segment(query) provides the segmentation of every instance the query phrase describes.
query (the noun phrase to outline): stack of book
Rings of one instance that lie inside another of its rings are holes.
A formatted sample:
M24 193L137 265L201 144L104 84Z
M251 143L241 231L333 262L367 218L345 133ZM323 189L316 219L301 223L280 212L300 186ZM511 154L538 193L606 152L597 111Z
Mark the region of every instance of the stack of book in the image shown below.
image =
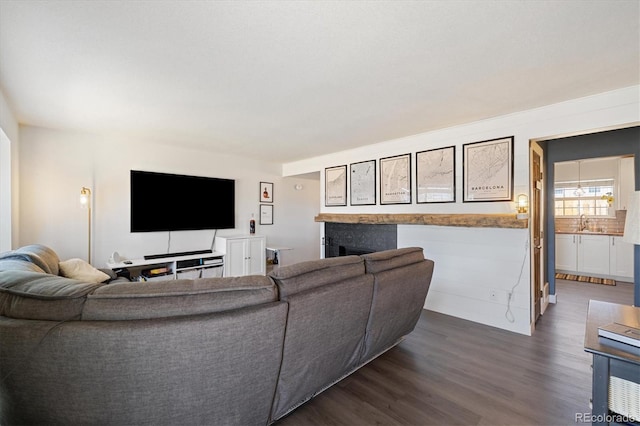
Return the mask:
M598 328L598 335L601 337L637 347L640 347L640 329L635 327L617 323L612 323L605 325Z

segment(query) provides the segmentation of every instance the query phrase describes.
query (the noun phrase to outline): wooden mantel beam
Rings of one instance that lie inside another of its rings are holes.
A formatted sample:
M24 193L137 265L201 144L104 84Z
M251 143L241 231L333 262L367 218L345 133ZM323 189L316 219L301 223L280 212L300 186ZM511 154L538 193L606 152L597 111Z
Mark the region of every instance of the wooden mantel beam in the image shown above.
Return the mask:
M528 227L528 219L517 219L515 214L419 214L415 213L397 214L342 214L320 213L315 218L316 222L352 223L355 224L405 224L424 225L445 226L468 227L511 228L523 229Z

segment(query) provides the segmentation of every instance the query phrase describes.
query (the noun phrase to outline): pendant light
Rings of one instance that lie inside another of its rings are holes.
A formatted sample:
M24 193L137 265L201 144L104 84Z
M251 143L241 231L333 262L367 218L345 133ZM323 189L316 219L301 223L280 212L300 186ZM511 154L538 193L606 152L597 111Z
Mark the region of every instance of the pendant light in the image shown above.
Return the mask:
M581 186L581 162L579 159L578 164L578 184L577 188L574 193L576 195L574 196L581 197L585 193Z

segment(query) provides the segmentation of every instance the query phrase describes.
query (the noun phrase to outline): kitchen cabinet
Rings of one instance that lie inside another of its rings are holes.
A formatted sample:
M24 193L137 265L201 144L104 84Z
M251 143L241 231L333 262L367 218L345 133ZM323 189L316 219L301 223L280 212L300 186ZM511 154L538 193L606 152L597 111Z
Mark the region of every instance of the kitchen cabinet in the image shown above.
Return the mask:
M266 275L266 238L262 236L248 235L241 236L221 237L217 237L215 245L217 251L225 254L224 266L224 276L229 277L251 275Z
M556 234L555 239L556 260L555 264L556 270L574 274L577 270L577 236L574 234Z
M598 276L603 275L609 275L610 258L609 247L609 236L605 235L581 234L577 235L578 242L577 247L577 269L581 274Z
M633 282L634 278L634 245L630 243L623 241L621 236L610 236L610 245L609 249L610 257L610 275L614 276L621 280Z
M634 278L634 245L623 241L621 236L581 233L579 234L556 234L555 239L556 246L555 269L559 272L599 277L606 277L633 282Z

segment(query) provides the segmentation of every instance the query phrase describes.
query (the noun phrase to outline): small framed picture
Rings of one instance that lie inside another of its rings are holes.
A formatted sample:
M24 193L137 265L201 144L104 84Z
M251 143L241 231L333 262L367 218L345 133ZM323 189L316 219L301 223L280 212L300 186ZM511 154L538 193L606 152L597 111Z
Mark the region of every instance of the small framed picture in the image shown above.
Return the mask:
M262 225L273 225L273 205L260 205L260 215L259 224Z
M411 204L411 153L392 157L380 158L380 204Z
M325 206L347 206L347 192L346 188L347 182L347 168L346 164L341 166L331 167L325 169Z
M376 205L376 160L373 160L350 164L350 203L352 206L357 205Z
M260 182L260 202L263 203L272 203L273 201L273 183L265 182Z

